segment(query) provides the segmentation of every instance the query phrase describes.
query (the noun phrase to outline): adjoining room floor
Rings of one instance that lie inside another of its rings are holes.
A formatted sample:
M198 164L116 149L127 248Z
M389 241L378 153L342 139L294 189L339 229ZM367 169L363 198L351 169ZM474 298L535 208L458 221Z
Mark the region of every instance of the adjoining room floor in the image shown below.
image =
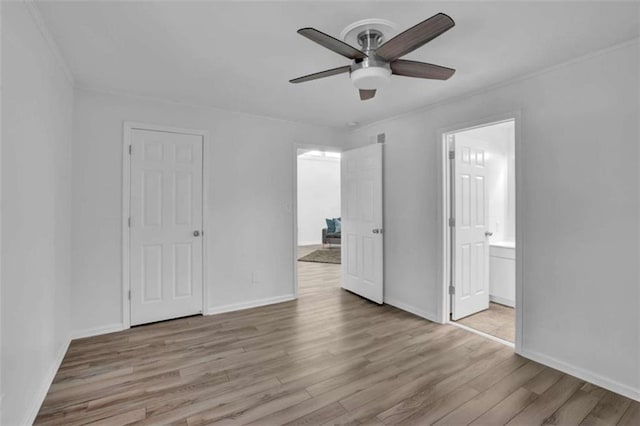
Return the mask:
M344 292L341 289L341 265L337 264L297 261L298 273L298 287L299 297L301 298L305 295L315 295L321 297L326 294L331 294L335 293L340 294ZM298 259L322 247L321 245L310 245L306 246L298 246Z
M319 249L340 250L342 246L333 244L331 245L327 244L324 248L322 245L318 244L319 245L310 245L298 246L298 258L300 258L314 251ZM338 268L338 273L339 271L339 266Z
M510 307L491 302L489 309L461 319L456 322L491 335L513 343L515 342L515 310Z
M341 247L338 245L334 245L322 247L321 245L314 245L312 246L299 246L298 251L298 261L320 263L328 263L337 265L341 265Z
M420 425L439 424L531 425L550 424L640 424L640 404L514 354L511 348L451 325L438 325L389 306L378 306L340 288L340 265L299 262L299 300L219 315L192 317L144 326L116 333L73 341L36 420L36 424L78 425L87 423L156 425L161 424L199 425L213 423L236 425L252 423L259 425L384 424Z

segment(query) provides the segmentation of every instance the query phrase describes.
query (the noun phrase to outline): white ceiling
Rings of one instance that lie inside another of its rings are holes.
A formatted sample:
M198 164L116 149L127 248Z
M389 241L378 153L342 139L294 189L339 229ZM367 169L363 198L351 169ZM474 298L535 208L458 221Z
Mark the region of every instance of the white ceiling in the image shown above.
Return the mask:
M367 123L518 77L639 36L639 2L591 2L337 2L72 2L38 2L43 16L80 86L206 105L237 111L337 127L345 126L349 122ZM431 81L393 76L390 85L380 91L374 100L362 102L346 74L296 85L287 82L292 78L347 64L348 60L296 34L297 29L310 26L338 37L342 29L353 21L374 17L392 20L401 31L438 12L448 13L457 23L454 28L405 58L455 67L458 71L449 81Z

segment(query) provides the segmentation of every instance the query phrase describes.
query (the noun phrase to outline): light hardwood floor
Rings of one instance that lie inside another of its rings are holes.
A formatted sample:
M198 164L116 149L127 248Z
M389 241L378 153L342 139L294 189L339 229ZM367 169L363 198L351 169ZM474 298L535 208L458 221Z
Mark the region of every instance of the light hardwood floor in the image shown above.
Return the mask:
M456 322L497 337L510 342L515 342L515 313L513 308L491 302L489 309L461 319Z
M36 424L92 425L150 424L196 425L214 423L229 425L253 423L259 425L302 424L503 425L573 424L596 425L640 425L640 404L518 356L507 347L452 326L439 326L389 306L378 306L340 289L340 266L299 262L300 300L221 315L174 320L73 342L41 409Z

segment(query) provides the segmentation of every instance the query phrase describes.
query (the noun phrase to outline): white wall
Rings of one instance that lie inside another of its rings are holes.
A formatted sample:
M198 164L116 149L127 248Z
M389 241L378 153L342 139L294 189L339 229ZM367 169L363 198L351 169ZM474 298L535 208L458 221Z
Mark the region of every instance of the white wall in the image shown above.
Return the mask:
M291 298L294 292L293 267L294 251L292 205L294 193L295 144L336 145L336 135L329 129L213 109L77 90L76 99L73 151L73 215L72 248L74 259L72 283L72 321L76 335L93 334L122 327L122 263L121 259L122 193L122 127L126 120L210 131L210 138L206 150L205 166L208 170L208 203L205 214L208 226L203 235L207 238L208 252L205 261L208 268L209 308L211 312L238 308L249 304Z
M73 94L72 86L24 2L4 2L2 13L2 244L1 290L2 312L1 376L4 395L1 423L5 425L27 424L33 420L68 344L70 335L70 246L71 186L70 182Z
M340 158L298 156L297 202L298 216L298 245L322 244L322 229L326 227L326 218L333 218L340 217Z
M440 204L439 130L516 110L522 111L521 192L518 193L521 218L522 279L523 354L622 393L640 398L639 213L638 145L639 89L638 41L557 67L535 76L410 114L376 123L352 132L349 146L368 144L377 133L386 132L385 163L385 300L437 320L442 318L442 296L439 210Z
M507 223L508 214L507 210L508 204L508 162L507 158L506 147L503 141L489 141L489 149L486 161L487 171L487 191L489 205L488 208L489 230L494 233L489 239L490 242L497 241L505 241L511 227L515 227L515 223Z

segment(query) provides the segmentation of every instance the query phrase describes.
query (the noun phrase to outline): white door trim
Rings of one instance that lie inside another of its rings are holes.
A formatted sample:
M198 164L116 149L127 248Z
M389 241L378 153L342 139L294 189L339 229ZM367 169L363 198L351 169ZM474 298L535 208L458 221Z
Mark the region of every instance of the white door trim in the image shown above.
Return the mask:
M294 143L292 151L292 209L291 207L292 213L293 238L292 242L293 254L293 288L294 299L298 298L298 254L297 250L298 244L298 189L297 183L298 177L298 151L304 149L321 151L322 152L337 152L341 153L345 150L341 147L324 145L317 145L301 143Z
M523 250L524 242L523 226L525 213L524 197L518 195L523 193L524 184L523 180L524 172L523 168L522 113L520 110L487 117L469 122L455 124L438 130L439 143L437 144L439 157L437 175L440 181L437 186L442 207L438 209L438 219L441 231L438 235L439 276L438 276L440 296L438 316L442 324L449 323L449 297L448 293L449 279L449 241L448 236L449 230L447 213L449 208L449 163L446 136L451 133L477 128L506 121L513 120L515 125L515 165L516 169L515 180L516 204L515 209L516 227L516 296L515 353L521 353L523 345L523 311L524 307L523 292L524 282L523 278L524 262L524 254Z
M125 121L123 125L122 168L122 275L122 328L127 329L131 327L130 303L129 297L130 285L130 230L129 225L131 185L131 159L130 154L131 136L132 130L145 130L203 136L203 154L202 175L203 179L202 190L202 270L203 283L202 308L203 315L207 315L209 311L208 304L207 253L208 228L206 224L206 214L208 203L208 184L209 180L207 162L207 147L209 136L209 131L189 129L129 121Z

